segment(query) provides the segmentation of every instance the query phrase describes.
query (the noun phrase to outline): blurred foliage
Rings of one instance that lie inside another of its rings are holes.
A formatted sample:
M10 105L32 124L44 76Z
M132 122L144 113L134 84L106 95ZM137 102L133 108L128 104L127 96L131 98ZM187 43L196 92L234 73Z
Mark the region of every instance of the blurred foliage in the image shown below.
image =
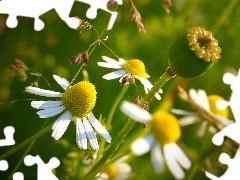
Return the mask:
M240 65L239 59L240 55L239 47L240 39L240 2L233 0L228 1L224 0L215 1L203 0L173 0L169 14L163 9L161 0L154 0L134 1L135 6L140 13L146 33L140 32L132 18L131 4L129 0L124 0L122 5L117 8L118 16L112 30L106 31L101 38L109 37L104 43L109 47L120 57L126 59L138 58L144 62L152 83L158 79L168 66L168 51L174 40L182 34L190 26L202 26L213 32L215 38L219 40L219 45L222 49L222 57L216 65L202 76L187 81L184 88L204 89L209 94L217 94L229 100L230 90L222 81L222 77L225 71L237 72ZM58 16L53 10L39 17L46 23L44 29L39 32L34 31L32 18L18 17L18 26L12 30L5 26L8 15L0 15L0 127L11 126L15 127L15 139L17 144L37 133L45 122L49 124L58 118L40 119L37 115L35 109L31 108L29 99L44 99L44 98L24 93L25 87L36 81L41 88L50 89L61 92L62 90L52 77L54 73L71 81L80 66L77 64L70 64L69 59L78 53L82 53L87 50L90 44L97 40L97 35L93 29L81 33L77 30L70 29ZM102 61L101 55L116 58L106 47L100 44L96 48L90 57L88 65L83 68L89 73L89 80L96 86L97 94L97 102L93 111L97 118L101 115L105 120L115 98L122 88L117 80L107 81L102 79L102 76L111 71L97 66L97 62ZM62 138L69 141L69 145L64 146L52 138L50 132L38 139L28 154L39 155L47 163L51 157L55 156L62 161L70 151L77 151L82 159L89 151L79 150L75 142L75 127L72 122ZM167 169L161 174L155 174L148 154L134 159L130 163L135 175L132 179L174 179ZM85 15L88 5L76 1L70 15L77 16L91 23L100 34L109 22L110 15L99 9L97 18L93 20L87 19ZM188 127L183 127L181 140L179 144L192 160L197 156L198 144L195 134L199 123ZM21 59L32 72L41 74L41 78L27 71L27 80L23 82L19 81L13 71L8 68L15 63L15 59ZM177 78L168 82L163 88L162 101L153 100L150 105L150 113L158 108L170 92L185 79ZM110 133L113 139L128 119L117 108ZM9 162L9 169L5 172L1 172L1 179L10 173L15 163L22 154L26 148L24 148L5 159ZM26 180L36 176L36 166L27 167L22 164L18 171L24 173ZM170 103L170 107L191 110L191 107L175 95ZM63 162L56 170L57 177L61 179L67 179ZM123 99L133 100L129 95L137 91L132 85ZM129 135L126 140L136 131L144 131L141 125L137 124ZM211 156L218 165L219 149ZM0 147L0 155L13 147ZM145 96L141 84L137 81L138 90ZM207 179L200 170L196 176L202 179ZM80 158L78 169L84 169ZM75 82L82 80L84 76L80 75ZM216 171L216 175L221 175L222 171ZM5 138L0 132L0 139Z

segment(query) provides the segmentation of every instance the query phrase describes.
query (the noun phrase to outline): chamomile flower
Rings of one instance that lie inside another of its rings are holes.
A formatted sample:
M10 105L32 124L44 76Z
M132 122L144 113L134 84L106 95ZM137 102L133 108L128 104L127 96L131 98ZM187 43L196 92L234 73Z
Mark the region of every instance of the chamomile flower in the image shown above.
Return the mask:
M146 111L142 109L138 106L134 104L128 102L124 102L121 106L121 110L127 115L131 118L139 122L145 123L151 121L152 133L142 138L138 139L131 144L131 149L134 154L139 156L144 154L151 150L151 160L153 164L154 168L156 172L161 172L164 167L165 162L173 176L177 179L183 179L185 176L184 172L181 168L189 169L191 165L191 162L181 149L176 143L179 139L181 135L181 130L177 120L175 116L167 112L161 111L157 111L151 115Z
M128 156L123 156L115 161L110 163L104 168L103 169L96 178L96 180L125 180L129 178L131 174L131 167L128 163L124 162L128 159Z
M225 101L222 97L217 95L213 95L207 96L206 92L204 90L200 89L201 90L190 89L189 91L189 95L192 100L199 106L205 110L207 111L211 111L217 119L223 123L224 125L228 125L232 123L232 121L228 119L227 118L228 114L228 110L225 106L225 108L219 108L219 101L220 103L224 101ZM201 124L197 132L197 137L203 137L207 125L207 121L202 121L201 117L195 112L189 112L184 110L176 109L172 109L171 112L177 115L180 115L185 117L179 119L180 126L184 126L199 122L201 122ZM211 126L209 130L213 133L216 132L215 128Z
M64 93L57 92L38 88L30 86L26 88L26 92L37 95L41 96L59 98L59 100L43 101L32 101L31 104L32 108L40 109L37 113L40 118L47 118L52 117L59 114L64 111L66 111L57 119L52 127L52 137L57 140L62 137L68 126L71 120L76 121L76 142L80 149L87 149L87 139L89 140L91 148L94 150L98 149L99 147L97 139L92 127L108 142L111 143L111 137L104 127L100 123L93 115L92 110L94 108L96 100L96 95L97 93L94 85L86 81L82 81L72 86L69 86L69 82L67 80L56 75L52 75L56 81L65 91Z
M103 76L104 79L109 80L120 78L120 83L125 84L123 85L130 83L128 82L132 80L132 76L137 79L143 84L145 92L148 93L148 92L152 87L153 86L149 80L146 78L149 78L149 76L146 72L144 63L141 61L137 59L127 60L125 60L121 58L117 61L106 56L102 56L102 59L106 62L98 62L98 66L104 67L106 68L119 69L115 71L107 74ZM157 93L156 92L155 96L159 101L161 98L159 94ZM162 93L162 90L159 90L159 93Z

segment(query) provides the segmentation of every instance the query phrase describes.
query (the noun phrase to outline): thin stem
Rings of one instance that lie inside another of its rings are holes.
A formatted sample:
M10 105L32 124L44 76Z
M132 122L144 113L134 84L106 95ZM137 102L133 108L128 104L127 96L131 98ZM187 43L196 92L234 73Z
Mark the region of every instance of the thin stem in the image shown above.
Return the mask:
M225 22L227 18L228 18L234 7L236 7L236 4L240 1L238 0L234 0L230 1L228 5L225 9L221 15L212 28L212 32L215 32L216 33L224 22Z
M49 129L50 131L53 124L52 122L51 124L37 133L31 137L21 143L5 153L0 156L0 160L4 159L10 155L14 153L31 142L36 139L38 138L49 131Z
M111 53L119 59L119 55L118 57L111 48L109 48L101 39L101 43L110 51L111 51Z
M34 139L30 144L22 156L19 160L17 164L16 164L14 168L8 177L7 180L11 180L12 176L17 170L21 164L23 160L26 155L30 150L36 141L38 139ZM47 123L47 121L45 121L45 122L40 129L41 130Z
M70 87L78 75L85 64L86 63L83 63L78 70L74 77L70 83L68 87Z
M19 160L17 164L16 164L14 168L8 177L7 180L11 180L12 176L17 170L23 161L24 158L30 150L34 144L36 140L35 138L28 147L22 156Z
M174 75L170 68L167 68L167 69L164 74L160 77L158 81L156 81L154 85L150 91L148 93L143 100L144 101L150 102L155 95L164 84L171 78L175 77L175 73Z
M185 180L190 180L194 179L194 176L198 170L202 162L205 158L203 158L203 154L205 153L206 148L208 148L207 144L209 139L209 137L208 139L210 133L209 132L210 124L208 123L205 129L204 136L203 135L201 146L200 151L198 155L197 159L191 167L186 176Z
M111 129L111 124L113 116L118 105L123 96L126 92L129 86L130 85L124 85L121 91L115 100L112 106L110 111L106 122L106 126L108 130Z
M127 84L125 87L124 85L121 91L115 100L109 113L108 117L106 121L106 125L105 125L107 130L110 130L111 128L111 124L113 116L118 105L123 96L126 92L129 86ZM97 157L95 161L96 163L99 158L101 154L102 155L104 149L105 143L107 141L102 141L104 142L101 142L98 153Z

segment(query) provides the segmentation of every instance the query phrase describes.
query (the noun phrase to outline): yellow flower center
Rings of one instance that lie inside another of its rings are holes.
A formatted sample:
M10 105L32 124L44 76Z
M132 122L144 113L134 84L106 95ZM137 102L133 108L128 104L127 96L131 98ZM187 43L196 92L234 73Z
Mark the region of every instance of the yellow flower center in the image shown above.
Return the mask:
M228 110L227 106L226 108L221 110L219 109L218 108L216 104L217 101L220 100L224 100L223 98L217 95L211 95L209 96L208 97L208 98L210 109L213 113L224 117L228 117Z
M103 168L105 169L101 172L104 173L108 174L108 178L109 180L114 179L115 175L116 177L117 172L117 168L115 164L114 163L110 163L110 164L105 167L107 168Z
M143 62L137 59L134 59L130 60L125 60L124 67L127 72L134 75L138 75L140 77L146 78L147 76L146 69L145 71L145 66Z
M94 85L86 81L82 81L68 88L64 93L62 97L62 100L63 104L70 113L74 116L80 117L81 118L83 117L87 117L94 107L95 105L96 99L96 95L97 93Z
M206 62L210 62L211 61L215 63L221 58L221 55L220 54L222 49L219 47L218 46L218 40L217 40L212 36L212 32L208 31L207 31L202 27L190 27L192 28L188 28L188 31L187 38L189 42L189 47L190 45L191 50L195 51L195 53L199 58L203 58Z
M163 145L168 144L173 142L177 142L181 135L181 131L177 118L173 115L167 112L163 111L158 111L153 114L152 125L153 132L156 139L159 142Z

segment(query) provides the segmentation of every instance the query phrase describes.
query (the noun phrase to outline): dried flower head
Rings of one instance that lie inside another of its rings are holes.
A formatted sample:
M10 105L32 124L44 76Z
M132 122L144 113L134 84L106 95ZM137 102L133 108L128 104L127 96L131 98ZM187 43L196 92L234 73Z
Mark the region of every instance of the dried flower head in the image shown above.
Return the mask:
M85 65L87 65L89 60L89 57L87 52L82 52L84 53L80 53L70 58L70 63L72 64L76 64L76 63L80 64L82 60L84 61Z
M139 32L144 32L145 34L146 31L142 22L141 14L139 12L136 7L133 3L134 2L130 1L132 5L132 9L133 13L132 18L135 22L138 28Z
M166 12L169 13L170 13L170 8L172 5L172 4L171 0L163 0L162 5Z
M79 64L81 62L82 58L82 54L78 54L70 58L70 63L73 64L78 63Z
M23 61L19 59L15 59L16 65L15 64L10 66L9 69L13 71L18 80L22 81L23 82L27 80L27 76L26 72L28 69L28 68Z
M86 65L87 65L89 61L89 57L87 52L85 52L82 54L82 58L85 64Z
M221 54L221 49L222 48L218 47L218 40L217 40L212 36L212 32L208 31L207 31L202 27L192 27L187 29L187 38L189 42L189 47L190 45L191 50L195 51L195 53L199 58L203 58L206 62L210 62L211 61L215 63L221 58L220 52Z

